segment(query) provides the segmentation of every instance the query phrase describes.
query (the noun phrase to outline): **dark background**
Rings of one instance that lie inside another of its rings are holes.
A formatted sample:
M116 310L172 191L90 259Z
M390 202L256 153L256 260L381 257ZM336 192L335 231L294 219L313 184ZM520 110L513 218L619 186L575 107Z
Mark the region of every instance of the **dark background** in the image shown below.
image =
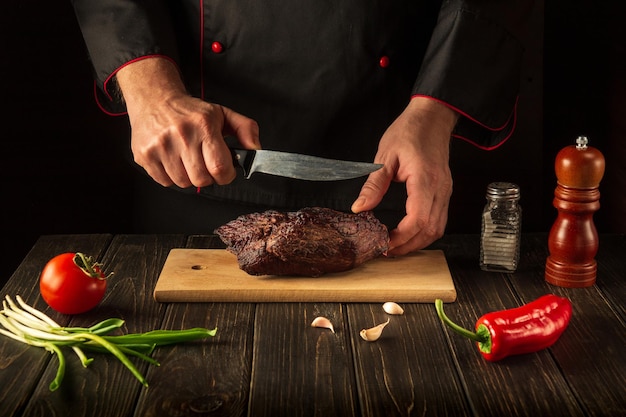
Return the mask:
M7 280L39 235L79 233L132 233L133 177L137 172L130 164L128 123L125 117L109 117L100 111L93 100L93 83L87 54L69 1L31 3L12 1L5 3L0 19L1 84L0 91L4 104L0 113L0 173L3 181L0 223L2 254L0 265L0 282ZM492 181L511 180L522 186L523 230L547 232L557 214L551 203L556 180L553 168L554 158L559 149L573 143L578 135L585 134L606 157L607 171L600 188L602 209L594 218L599 232L626 232L624 214L626 117L625 8L621 0L601 1L553 0L547 3L537 2L529 36L520 98L518 127L513 137L496 151L484 152L462 141L453 142L451 160L455 190L451 203L448 233L478 233L486 185Z

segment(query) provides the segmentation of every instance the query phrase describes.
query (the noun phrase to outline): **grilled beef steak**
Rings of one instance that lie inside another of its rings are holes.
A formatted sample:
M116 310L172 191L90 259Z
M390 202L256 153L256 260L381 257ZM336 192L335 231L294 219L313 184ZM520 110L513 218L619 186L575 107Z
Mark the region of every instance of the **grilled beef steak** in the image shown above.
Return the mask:
M389 237L386 226L380 223L371 212L348 214L325 208L306 208L296 212L282 213L274 210L244 215L218 228L215 232L227 246L228 250L236 255L241 269L252 275L285 275L318 276L325 273L345 271L353 268L386 252L388 248Z

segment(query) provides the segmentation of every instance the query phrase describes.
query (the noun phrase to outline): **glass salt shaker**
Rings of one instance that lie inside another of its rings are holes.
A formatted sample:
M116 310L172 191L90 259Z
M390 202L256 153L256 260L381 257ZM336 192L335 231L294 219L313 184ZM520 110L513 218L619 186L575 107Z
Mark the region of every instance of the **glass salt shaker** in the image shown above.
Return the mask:
M487 203L484 208L482 218L480 254L480 268L485 271L504 272L515 272L519 262L521 230L521 218L522 210L518 203L520 199L520 189L518 185L508 182L494 182L488 185L486 195Z

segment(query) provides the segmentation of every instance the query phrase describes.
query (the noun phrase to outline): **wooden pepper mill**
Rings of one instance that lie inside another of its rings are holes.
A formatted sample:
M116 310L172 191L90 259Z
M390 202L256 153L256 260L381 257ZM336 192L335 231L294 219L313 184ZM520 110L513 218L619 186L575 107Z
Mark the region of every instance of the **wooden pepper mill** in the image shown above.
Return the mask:
M600 195L598 188L604 173L605 161L601 152L587 145L588 139L582 136L576 139L576 144L565 147L557 155L555 163L557 182L553 204L558 211L558 216L553 225L549 235L548 246L550 254L546 261L545 280L554 285L565 287L588 287L596 282L597 265L595 258L599 245L597 232L592 216L600 207L599 201Z

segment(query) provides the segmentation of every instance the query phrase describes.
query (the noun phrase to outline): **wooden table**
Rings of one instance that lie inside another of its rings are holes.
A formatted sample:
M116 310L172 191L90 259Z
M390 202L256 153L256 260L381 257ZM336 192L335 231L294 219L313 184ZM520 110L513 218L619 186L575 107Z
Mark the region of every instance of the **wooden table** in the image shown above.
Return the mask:
M553 348L492 363L486 362L471 343L441 326L433 304L406 304L404 316L396 316L378 342L365 342L357 335L360 329L385 320L380 304L304 303L156 303L152 296L154 286L171 247L219 247L219 241L213 236L147 235L66 235L41 237L9 280L0 295L19 295L63 324L86 327L108 317L125 318L124 332L218 326L217 336L204 341L159 348L152 354L161 364L160 368L135 360L151 386L145 388L112 356L95 354L95 361L86 369L68 352L66 377L59 391L51 392L47 388L57 369L57 359L45 351L0 336L0 415L43 416L325 416L465 416L626 416L626 317L625 304L626 238L622 235L601 236L597 286L584 289L565 289L549 285L542 279L547 250L547 235L523 235L521 266L515 274L486 273L478 268L478 236L447 236L432 247L444 250L458 291L458 301L445 307L448 315L467 328L483 313L517 306L550 292L572 299L574 314L569 327ZM39 295L38 274L51 257L65 251L82 251L98 258L116 274L101 305L93 311L72 318L49 310ZM331 318L337 329L336 333L308 326L318 314Z

